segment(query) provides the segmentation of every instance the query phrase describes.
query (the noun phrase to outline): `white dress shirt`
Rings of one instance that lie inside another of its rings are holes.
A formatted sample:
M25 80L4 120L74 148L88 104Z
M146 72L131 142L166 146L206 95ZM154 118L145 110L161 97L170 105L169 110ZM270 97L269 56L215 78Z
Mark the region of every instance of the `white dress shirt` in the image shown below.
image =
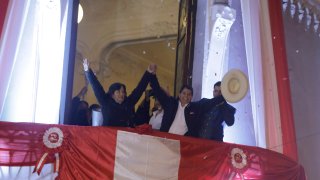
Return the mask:
M162 109L159 113L159 110L155 110L157 111L154 111L152 117L150 119L149 124L152 125L152 129L156 129L159 130L161 126L163 116L164 112Z
M186 125L184 110L187 105L186 103L186 105L182 107L180 100L179 103L176 115L174 120L169 130L169 133L181 135L184 135L188 130L187 123Z

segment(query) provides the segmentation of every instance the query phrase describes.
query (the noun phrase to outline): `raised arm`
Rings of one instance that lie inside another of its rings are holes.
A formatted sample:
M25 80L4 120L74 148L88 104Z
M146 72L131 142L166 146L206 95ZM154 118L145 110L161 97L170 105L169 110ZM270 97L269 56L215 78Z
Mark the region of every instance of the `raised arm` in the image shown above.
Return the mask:
M80 92L75 96L80 99L84 99L85 94L86 94L88 89L87 84L80 90Z
M87 79L91 85L93 89L95 95L100 105L102 105L104 101L105 97L105 92L102 86L95 75L94 74L92 70L90 69L88 60L86 59L83 60L83 65L85 73Z
M150 69L150 65L147 70L144 74L136 87L128 97L128 101L133 105L135 105L138 101L142 95L144 91L145 91L147 86L150 81L150 79L153 73L153 69Z
M224 103L222 107L221 108L223 120L225 121L228 126L232 126L234 123L235 119L234 114L235 116L236 109L232 106L227 103Z
M144 99L138 107L138 108L135 115L135 123L136 125L140 125L146 123L148 123L150 118L149 110L150 108L150 90L146 90L148 91L145 91L145 97Z
M158 80L156 76L157 75L153 75L151 78L150 83L151 86L155 96L159 101L160 103L163 107L167 106L168 102L169 102L171 97L160 87Z

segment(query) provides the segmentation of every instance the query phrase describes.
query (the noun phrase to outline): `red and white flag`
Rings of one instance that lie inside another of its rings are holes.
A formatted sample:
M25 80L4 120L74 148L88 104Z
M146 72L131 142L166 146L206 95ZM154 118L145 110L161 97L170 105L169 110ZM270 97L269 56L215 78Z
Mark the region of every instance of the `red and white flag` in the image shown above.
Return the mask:
M58 179L128 179L233 179L305 179L304 169L299 164L284 155L262 148L239 145L181 136L157 131L144 131L143 135L139 129L98 127L87 127L37 124L29 123L8 123L0 122L0 166L27 166L39 164L35 168L41 167L41 163L53 163L57 164ZM40 161L45 153L48 153L44 161ZM41 174L41 168L36 170Z

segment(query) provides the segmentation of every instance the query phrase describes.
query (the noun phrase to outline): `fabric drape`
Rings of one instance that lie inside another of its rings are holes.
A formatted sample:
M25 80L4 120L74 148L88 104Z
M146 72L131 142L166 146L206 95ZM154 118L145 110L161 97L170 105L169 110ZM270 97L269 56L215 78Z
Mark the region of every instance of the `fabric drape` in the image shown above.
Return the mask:
M151 130L137 131L136 129L128 128L90 127L39 124L33 123L20 123L0 122L0 166L19 166L34 165L46 150L43 144L43 135L50 128L55 127L62 130L64 139L59 151L60 157L60 165L58 179L115 179L125 177L151 179L241 179L298 179L305 179L304 169L293 160L279 153L262 148L239 145L181 136ZM51 153L50 157L46 163L51 163L55 161L55 157Z
M4 23L5 19L8 6L9 0L2 0L0 3L0 35L1 37L2 30Z
M296 141L295 128L293 116L291 96L289 79L288 66L286 54L285 43L284 28L282 16L282 0L274 0L269 2L269 9L271 29L273 46L274 58L277 82L279 103L281 122L282 137L283 149L283 154L288 156L295 160L298 160L297 148Z

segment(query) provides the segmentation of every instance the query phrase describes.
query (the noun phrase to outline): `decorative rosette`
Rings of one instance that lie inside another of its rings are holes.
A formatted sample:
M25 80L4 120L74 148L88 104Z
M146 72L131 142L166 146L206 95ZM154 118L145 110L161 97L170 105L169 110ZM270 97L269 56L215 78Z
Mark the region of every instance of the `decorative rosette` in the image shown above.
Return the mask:
M61 129L57 127L53 127L46 130L46 131L43 136L43 144L50 150L58 149L58 148L62 146L64 135Z
M33 172L37 172L39 175L48 157L48 155L53 154L55 155L54 172L58 172L59 168L59 164L60 160L59 157L59 153L65 149L66 139L66 133L65 133L58 127L52 127L48 129L47 129L43 135L42 137L43 147L45 153L42 156L37 162L35 166L35 168Z
M238 148L233 148L231 151L231 162L233 167L240 170L246 167L247 167L247 155L244 153L242 149Z
M231 157L230 160L232 167L230 170L230 177L227 179L232 179L238 175L240 178L244 179L243 175L243 171L244 172L248 169L249 165L249 159L247 155L242 149L235 147L236 148L232 148L230 154Z

